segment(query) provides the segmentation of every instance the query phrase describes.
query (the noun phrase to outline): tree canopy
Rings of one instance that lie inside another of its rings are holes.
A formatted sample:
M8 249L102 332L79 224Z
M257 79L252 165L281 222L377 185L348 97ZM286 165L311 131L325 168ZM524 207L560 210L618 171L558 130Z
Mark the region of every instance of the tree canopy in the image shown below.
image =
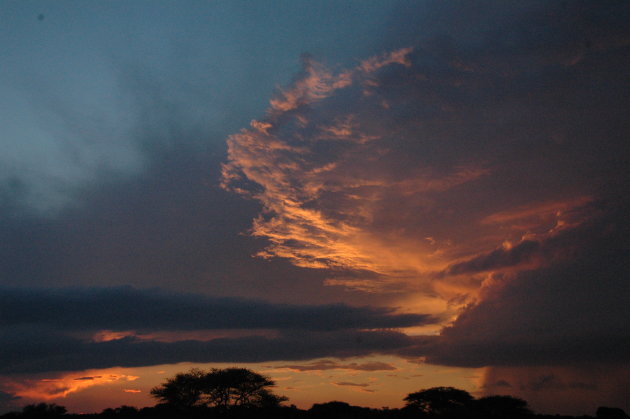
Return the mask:
M270 389L275 384L270 378L245 368L228 368L226 369L213 369L207 372L199 369L193 369L186 373L181 373L172 378L167 379L165 383L151 390L151 395L156 398L164 404L179 408L190 408L194 406L202 406L217 407L227 409L235 406L264 407L277 406L287 398L275 395Z

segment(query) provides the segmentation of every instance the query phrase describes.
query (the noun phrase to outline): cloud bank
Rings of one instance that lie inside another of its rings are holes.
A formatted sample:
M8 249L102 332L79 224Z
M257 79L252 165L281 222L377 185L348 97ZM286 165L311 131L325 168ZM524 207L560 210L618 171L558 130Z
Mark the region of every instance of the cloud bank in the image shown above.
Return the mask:
M194 294L178 294L156 290L141 290L129 287L113 288L59 289L3 289L0 299L0 374L10 374L106 368L117 366L130 367L185 362L251 362L310 359L331 356L340 358L390 352L410 344L412 338L394 329L433 323L433 316L414 314L397 314L390 308L356 307L341 304L316 306L279 304L244 299L215 298ZM347 368L388 368L383 364L353 365ZM193 337L186 336L185 331L197 331Z
M0 328L34 326L56 330L95 331L103 329L117 331L133 330L142 331L230 329L286 329L324 331L351 329L378 329L408 327L435 322L431 316L416 314L395 314L392 308L356 307L341 304L319 305L303 305L273 304L261 301L230 298L216 298L195 294L178 294L155 289L143 290L130 287L110 288L18 289L2 289L0 297Z

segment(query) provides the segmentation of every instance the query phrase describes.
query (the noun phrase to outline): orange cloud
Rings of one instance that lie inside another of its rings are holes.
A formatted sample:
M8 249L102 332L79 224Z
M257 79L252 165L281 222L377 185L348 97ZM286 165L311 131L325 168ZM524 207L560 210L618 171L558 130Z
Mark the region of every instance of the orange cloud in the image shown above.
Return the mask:
M284 258L298 267L329 270L325 284L370 293L416 293L443 299L453 312L473 300L483 283L494 274L539 266L546 255L526 249L530 243L539 244L563 230L574 228L591 216L588 206L592 199L587 193L563 194L560 200L556 190L510 196L509 182L523 174L511 172L510 159L520 163L520 153L497 156L484 150L492 145L503 148L504 137L483 131L484 138L469 138L479 125L479 116L470 117L452 101L453 89L479 89L479 85L466 86L469 72L448 62L448 69L462 74L427 75L421 65L421 50L407 47L362 61L358 66L337 73L307 57L303 73L290 87L280 91L271 101L266 117L228 138L228 161L222 166L222 187L259 201L264 210L253 220L250 235L266 239L267 245L255 255L262 258ZM534 169L547 161L526 163Z
M99 370L97 371L90 371L76 372L62 375L52 378L22 378L8 379L3 384L4 387L9 389L11 393L27 399L42 400L50 400L63 398L71 394L91 387L107 385L119 382L131 382L137 380L138 376L129 375L116 373L112 370Z

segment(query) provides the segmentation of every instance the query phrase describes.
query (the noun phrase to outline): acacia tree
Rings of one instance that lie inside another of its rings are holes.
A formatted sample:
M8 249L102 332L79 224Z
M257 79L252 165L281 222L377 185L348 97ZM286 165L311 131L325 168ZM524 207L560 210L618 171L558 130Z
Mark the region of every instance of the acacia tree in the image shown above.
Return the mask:
M213 369L206 375L203 387L205 396L209 405L227 408L234 406L255 406L260 407L264 405L277 404L286 399L273 395L269 389L276 384L267 377L250 370L242 368L229 368L227 369Z
M204 371L197 369L192 369L186 373L178 373L175 377L167 379L165 383L152 389L150 393L163 404L178 408L186 409L200 404L202 393L202 382L206 375Z
M186 373L181 373L169 379L162 385L152 389L150 393L164 404L179 408L190 408L194 406L210 406L228 409L235 406L264 407L277 406L287 398L275 395L270 390L275 384L271 379L248 369L240 368L228 368L226 369L213 369L208 372L194 369Z

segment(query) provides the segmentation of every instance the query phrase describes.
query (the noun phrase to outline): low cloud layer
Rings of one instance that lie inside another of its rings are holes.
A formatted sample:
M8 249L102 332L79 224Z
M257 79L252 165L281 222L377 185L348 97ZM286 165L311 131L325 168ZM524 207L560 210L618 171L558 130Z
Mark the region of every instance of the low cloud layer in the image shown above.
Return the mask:
M383 362L374 362L358 363L354 362L350 363L346 363L330 360L322 360L305 364L299 364L279 365L274 368L284 368L301 372L306 371L340 370L365 371L377 371L396 370L396 367Z
M212 362L235 363L310 359L331 356L341 358L393 352L412 343L412 339L404 334L393 331L291 332L274 337L252 336L237 338L219 338L205 341L199 340L182 340L174 342L165 342L128 337L102 342L88 341L38 330L32 331L19 330L15 333L4 332L0 338L0 375L106 368L114 366L134 367L184 362L208 363Z
M115 331L135 330L140 331L233 329L284 329L326 331L349 329L378 329L407 327L433 323L436 319L430 316L417 314L395 314L392 308L354 307L342 304L330 305L304 305L272 304L261 301L227 298L216 298L193 294L179 294L157 290L142 290L129 287L114 288L26 289L3 289L0 298L0 329L22 326L48 328L55 330L84 331L110 330Z
M310 359L331 356L340 358L390 352L410 345L412 338L391 329L430 324L436 321L433 317L419 314L396 314L392 308L354 307L342 304L317 306L274 304L251 300L221 298L124 287L93 289L4 289L0 301L0 374L30 373L105 368L117 366L132 367L182 362L251 362ZM381 363L355 364L329 364L324 361L314 368L340 368L366 370L391 369L389 365ZM185 331L196 332L193 337L186 337Z

